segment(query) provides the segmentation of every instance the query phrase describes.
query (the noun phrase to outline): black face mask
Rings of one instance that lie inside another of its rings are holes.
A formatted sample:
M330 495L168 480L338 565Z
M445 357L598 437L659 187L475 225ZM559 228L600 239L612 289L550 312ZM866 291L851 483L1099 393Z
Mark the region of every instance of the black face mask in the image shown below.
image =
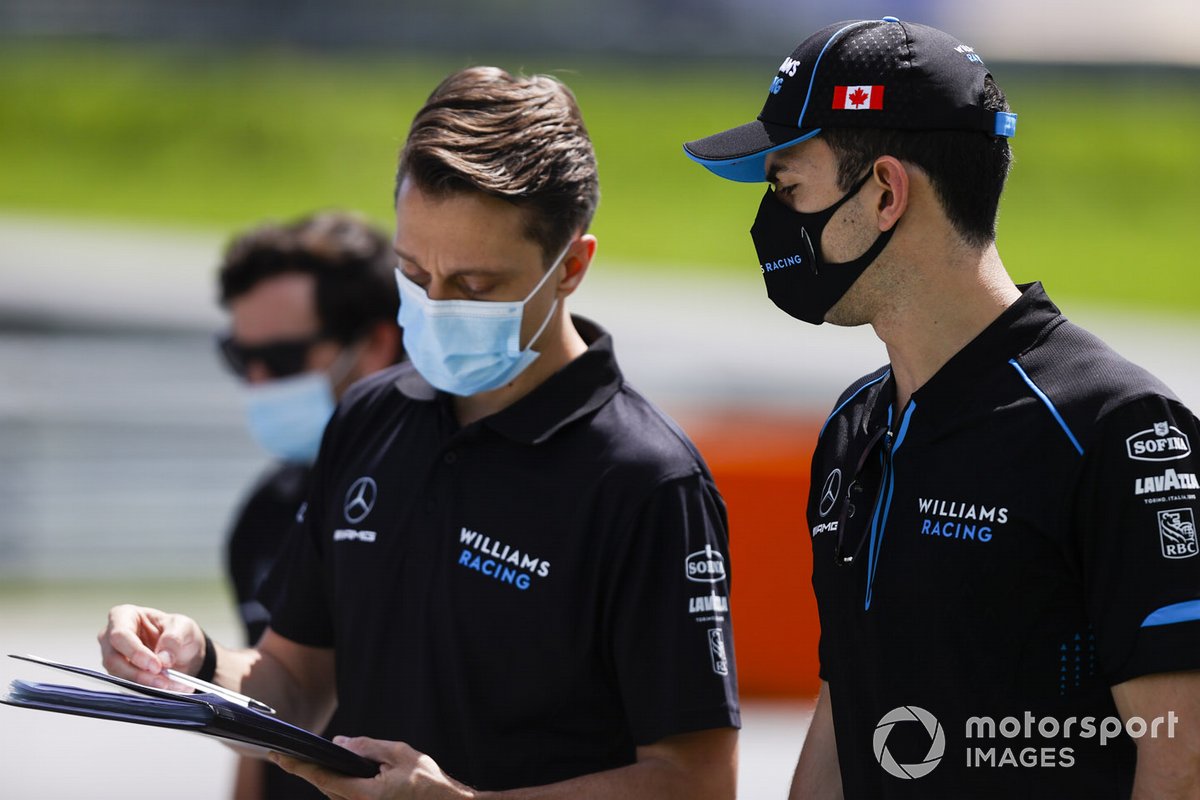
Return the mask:
M808 213L796 211L775 198L772 188L767 190L750 231L762 269L768 295L775 305L791 316L816 325L823 324L826 314L846 293L857 279L880 254L894 233L895 226L881 233L867 251L853 260L840 263L828 263L820 256L820 243L823 230L837 210L860 190L873 173L872 169L842 197L823 211Z

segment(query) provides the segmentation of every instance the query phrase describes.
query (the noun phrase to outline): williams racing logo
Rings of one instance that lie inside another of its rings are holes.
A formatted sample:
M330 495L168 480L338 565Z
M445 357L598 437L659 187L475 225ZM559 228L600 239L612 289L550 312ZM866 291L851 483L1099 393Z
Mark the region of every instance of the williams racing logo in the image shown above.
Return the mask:
M799 253L787 256L774 261L769 261L761 263L761 269L764 274L794 266L799 266L804 264L804 258L802 254Z
M486 576L502 584L506 584L523 591L528 590L536 579L543 579L549 577L551 565L549 561L501 542L472 529L461 527L459 534L459 542L462 546L458 557L457 564Z
M952 539L985 543L991 542L995 533L1007 523L1009 518L1009 508L960 501L918 497L918 509L922 516L920 534L941 539Z
M1155 423L1153 427L1139 432L1126 439L1128 457L1132 460L1158 462L1183 459L1191 454L1190 442L1186 434L1166 421Z

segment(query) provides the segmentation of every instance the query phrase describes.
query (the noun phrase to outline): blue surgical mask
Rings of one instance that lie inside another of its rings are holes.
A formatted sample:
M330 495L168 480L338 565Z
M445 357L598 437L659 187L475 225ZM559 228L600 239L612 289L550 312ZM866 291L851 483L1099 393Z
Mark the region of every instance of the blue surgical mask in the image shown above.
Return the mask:
M252 438L269 453L285 461L311 463L316 459L325 428L335 409L336 403L334 385L348 376L358 356L357 348L346 348L326 371L312 371L255 384L245 384L243 390L247 422Z
M404 346L409 359L423 378L436 388L455 395L468 396L496 389L512 381L540 356L531 347L548 325L557 307L557 297L526 349L520 347L520 332L525 306L554 273L569 249L568 245L525 298L517 301L431 300L425 290L409 279L397 268L396 273L400 294L398 321L404 332Z
M245 386L244 393L247 422L251 435L259 445L273 455L286 461L312 463L316 459L324 429L335 408L334 396L329 376L323 372L308 372L298 375Z

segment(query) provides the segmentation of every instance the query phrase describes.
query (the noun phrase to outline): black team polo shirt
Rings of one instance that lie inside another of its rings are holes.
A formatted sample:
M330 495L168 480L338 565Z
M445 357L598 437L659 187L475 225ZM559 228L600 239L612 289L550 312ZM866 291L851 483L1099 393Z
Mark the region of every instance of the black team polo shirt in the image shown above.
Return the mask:
M631 764L637 748L675 734L740 725L729 601L726 508L700 455L676 425L624 381L607 332L577 316L573 322L590 348L526 396L493 416L459 427L449 397L436 391L407 363L387 370L354 386L327 428L305 511L269 588L273 629L293 642L336 649L339 733L403 741L432 756L449 775L477 788L494 790L543 784Z
M1132 738L1103 731L1104 718L1118 716L1109 687L1145 674L1200 668L1200 555L1196 535L1200 432L1196 419L1161 383L1064 318L1038 284L1022 287L1022 297L896 410L894 382L887 368L861 379L844 394L823 429L814 457L807 516L814 554L813 582L821 618L820 674L829 684L846 798L1129 798L1135 755ZM842 556L857 554L849 565L834 564L840 536ZM1154 726L1158 736L1169 736L1169 718Z

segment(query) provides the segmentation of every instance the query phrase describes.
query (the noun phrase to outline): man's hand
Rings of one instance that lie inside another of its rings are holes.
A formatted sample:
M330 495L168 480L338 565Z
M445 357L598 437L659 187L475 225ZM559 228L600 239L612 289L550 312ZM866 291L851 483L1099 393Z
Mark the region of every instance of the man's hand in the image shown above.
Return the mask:
M101 648L103 665L110 674L145 685L167 689L171 684L162 671L170 667L194 675L203 663L205 644L204 633L195 621L183 615L167 613L156 609L129 605L119 605L110 610L106 627L97 637Z
M380 763L380 773L373 778L355 778L276 753L271 754L270 759L283 769L308 781L333 800L406 800L413 797L422 800L458 800L475 797L475 792L446 775L431 757L420 753L404 743L383 741L363 737L357 738L336 737L334 742L364 757Z
M333 800L457 800L464 798L511 800L732 800L736 792L737 731L724 728L675 735L637 749L636 763L551 784L500 791L477 791L447 776L432 758L405 744L364 738L336 738L335 742L382 765L375 779L353 778L275 753L270 758L283 769L309 781Z

